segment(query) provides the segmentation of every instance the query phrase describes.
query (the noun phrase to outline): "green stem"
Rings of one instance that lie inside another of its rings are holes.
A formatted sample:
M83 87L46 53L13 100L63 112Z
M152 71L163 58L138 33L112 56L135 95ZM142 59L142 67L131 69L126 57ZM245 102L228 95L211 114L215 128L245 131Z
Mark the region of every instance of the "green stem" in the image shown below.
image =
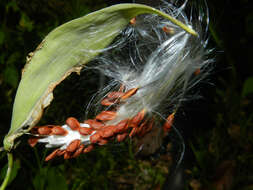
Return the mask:
M0 190L5 190L6 186L7 187L9 179L10 179L12 169L13 165L13 157L12 153L7 153L8 159L8 168L6 174L6 175L2 184L0 188Z

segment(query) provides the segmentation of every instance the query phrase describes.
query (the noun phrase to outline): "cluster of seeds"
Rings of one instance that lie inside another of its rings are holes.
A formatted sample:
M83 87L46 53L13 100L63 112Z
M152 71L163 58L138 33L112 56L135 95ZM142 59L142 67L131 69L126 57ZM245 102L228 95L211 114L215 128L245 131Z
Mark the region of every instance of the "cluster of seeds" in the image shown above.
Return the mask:
M46 143L46 147L51 148L56 147L58 148L46 157L45 161L48 161L58 156L62 156L63 154L64 159L74 158L83 153L87 153L94 149L95 145L105 145L111 140L116 140L117 142L121 142L127 138L142 137L147 133L151 131L154 124L154 117L148 117L145 109L142 110L132 118L125 119L119 122L114 126L107 123L117 117L117 107L122 104L124 104L124 101L138 92L138 88L134 88L125 92L122 86L119 91L115 91L108 93L106 97L100 102L104 106L109 106L107 110L100 113L93 119L89 119L81 123L74 117L69 117L66 121L66 125L60 126L54 125L50 125L35 127L30 131L36 137L33 137L28 140L29 144L33 147L38 143ZM174 114L171 114L168 118L163 127L165 132L169 131L172 125Z

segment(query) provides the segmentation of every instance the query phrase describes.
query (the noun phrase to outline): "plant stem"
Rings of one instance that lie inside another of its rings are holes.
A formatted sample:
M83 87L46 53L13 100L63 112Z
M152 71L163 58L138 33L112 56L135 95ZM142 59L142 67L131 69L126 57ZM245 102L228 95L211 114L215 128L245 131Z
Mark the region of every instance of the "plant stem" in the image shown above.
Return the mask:
M2 184L0 188L0 190L5 190L6 186L7 187L9 179L10 179L12 169L13 165L13 157L12 153L7 153L8 159L8 168L6 174L6 175Z

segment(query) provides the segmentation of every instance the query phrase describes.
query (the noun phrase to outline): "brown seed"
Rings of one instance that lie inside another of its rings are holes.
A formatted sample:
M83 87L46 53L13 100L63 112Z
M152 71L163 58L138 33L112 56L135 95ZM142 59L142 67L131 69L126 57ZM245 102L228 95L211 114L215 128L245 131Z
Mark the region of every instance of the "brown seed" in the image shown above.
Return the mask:
M136 23L136 17L135 17L131 19L130 22L131 25L135 25Z
M66 149L67 152L72 152L76 151L78 147L79 147L81 142L80 139L75 139L77 140L74 140L70 143Z
M36 126L34 127L32 127L31 131L30 129L31 134L38 134L38 128L40 127Z
M146 127L147 129L146 124L147 126L147 120L143 122L137 129L136 133L140 138L142 134L145 129Z
M92 145L90 145L83 150L83 153L87 153L93 150L94 149L94 145L90 144Z
M199 67L198 69L196 69L194 73L195 75L199 75L201 71Z
M32 147L34 147L37 143L39 139L40 138L29 138L28 140L28 144Z
M108 98L106 98L101 101L101 105L106 106L110 106L116 103L116 101L114 101Z
M135 136L137 130L137 126L136 128L133 128L130 133L129 136L130 138L134 136Z
M146 111L144 108L143 110L142 110L132 118L131 123L131 127L133 125L135 127L139 125L139 124L143 119L145 115Z
M93 130L90 128L84 127L80 127L79 129L79 133L82 135L88 135L92 134Z
M71 154L73 153L66 151L64 154L64 159L67 160L65 159L70 159L71 158Z
M121 97L121 100L124 100L134 95L135 93L136 95L136 91L137 92L139 88L133 88L129 90Z
M95 119L103 121L108 121L114 119L116 116L116 112L112 111L103 111L95 117L97 118Z
M87 124L91 125L89 126L96 130L104 126L105 125L101 122L94 120L90 119L83 122L86 124Z
M60 126L54 126L52 129L51 135L60 135L64 136L68 134L68 131L64 129Z
M93 143L97 143L97 142L101 137L99 133L98 132L96 133L91 136L90 137L90 142Z
M154 121L154 119L152 119L151 122L150 122L146 125L147 127L145 129L145 133L147 133L151 131L153 127Z
M101 133L100 133L103 138L108 138L114 135L114 132L113 131L115 126L108 126L104 127L101 131Z
M119 98L125 94L124 92L120 91L116 92L118 91L116 91L108 93L107 97L111 99L115 99Z
M125 141L125 139L128 135L128 133L124 133L122 134L118 134L117 137L116 137L118 142L122 142L124 139Z
M176 33L175 32L174 28L168 26L164 26L162 29L165 33L172 34Z
M113 128L113 132L116 133L120 133L125 132L128 128L129 124L129 120L127 119L121 121Z
M84 148L84 144L81 144L77 150L75 152L72 157L74 158L78 156L82 153Z
M45 158L45 161L48 161L56 157L57 155L57 153L59 149L57 149L55 150Z
M173 122L175 113L173 113L168 116L166 121L164 125L163 126L164 132L169 132L171 129Z
M98 140L98 144L102 146L103 145L107 144L108 142L108 140L101 138Z
M41 126L43 127L39 127L38 130L38 134L43 135L50 135L51 132L51 128L47 126Z
M80 124L77 119L73 117L69 117L66 121L66 124L73 130L78 130L80 128Z
M63 156L61 155L65 154L66 150L61 150L59 149L58 153L57 151L57 156Z

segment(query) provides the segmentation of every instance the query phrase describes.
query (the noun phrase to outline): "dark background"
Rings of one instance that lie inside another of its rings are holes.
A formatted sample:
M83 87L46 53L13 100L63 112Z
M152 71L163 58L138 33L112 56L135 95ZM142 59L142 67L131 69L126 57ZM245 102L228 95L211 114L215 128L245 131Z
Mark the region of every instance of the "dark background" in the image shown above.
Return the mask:
M9 189L112 189L192 189L196 190L203 189L237 189L248 190L253 189L253 156L252 152L253 136L253 109L252 105L253 79L253 66L251 58L253 58L253 8L248 0L229 1L225 0L207 0L210 12L210 46L215 48L215 61L214 68L208 80L199 87L203 98L197 101L193 101L184 105L176 119L176 125L184 136L186 147L186 153L181 168L177 174L173 168L170 172L165 169L170 165L175 166L175 162L171 163L174 155L166 154L148 159L137 159L132 155L131 145L125 144L106 147L77 159L68 161L57 160L48 164L42 161L47 152L41 147L32 149L26 145L26 136L14 153L15 157L13 180ZM74 0L30 1L26 0L20 1L14 1L0 0L0 140L2 141L10 126L12 107L22 68L29 52L33 51L46 35L54 28L65 22L112 4L131 1ZM51 106L46 110L41 123L63 123L67 116L71 115L80 118L84 108L81 106L86 104L89 98L98 88L96 78L88 76L100 76L96 73L87 73L80 76L72 75L55 89L55 98ZM6 166L5 152L1 152L0 156L1 168L0 178L3 179ZM181 176L178 185L174 182Z

